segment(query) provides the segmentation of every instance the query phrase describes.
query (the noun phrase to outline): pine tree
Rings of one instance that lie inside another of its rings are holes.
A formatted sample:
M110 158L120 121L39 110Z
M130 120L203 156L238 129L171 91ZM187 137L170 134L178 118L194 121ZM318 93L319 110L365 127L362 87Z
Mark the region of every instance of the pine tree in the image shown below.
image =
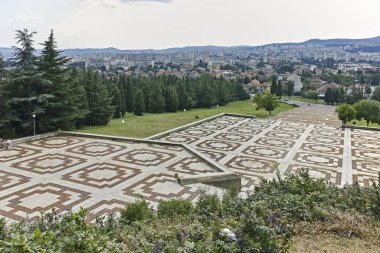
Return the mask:
M145 111L144 97L143 93L141 89L136 89L134 93L135 100L134 109L134 115L139 116L143 116L143 112Z
M174 86L168 86L165 90L165 108L167 112L176 112L178 108L179 104L179 102L178 95Z
M113 117L116 118L121 117L119 118L123 117L123 115L122 111L123 105L122 94L119 88L115 83L111 83L109 86L111 87L111 91L110 93L112 100L112 106L115 108L114 111Z
M164 112L165 108L165 102L164 98L162 94L162 89L160 84L158 83L154 84L153 85L149 98L149 108L152 113L160 113Z
M283 95L283 87L280 79L278 82L276 94L279 98L280 97Z
M178 99L179 103L178 108L181 110L188 109L189 107L189 96L186 90L184 83L180 82L180 84L178 86Z
M108 93L107 89L104 83L100 79L97 73L92 73L91 71L87 71L83 81L86 89L86 94L88 105L89 113L86 117L85 122L88 125L104 125L108 124L114 112L114 108L111 104L111 100Z
M70 59L64 56L60 56L61 52L57 50L57 44L55 40L53 30L51 30L49 37L42 45L44 46L38 61L38 70L43 74L43 78L49 81L42 88L43 93L52 95L53 97L46 105L44 113L39 116L40 131L46 132L49 131L54 131L58 129L69 130L74 129L77 121L84 118L87 112L83 107L82 99L84 95L84 89L78 86L78 83L74 83L72 79L69 76L69 69L63 67Z
M132 86L130 78L128 78L126 82L125 89L124 88L125 96L126 111L131 113L132 112L134 111L134 98L133 86Z
M36 115L37 123L37 134L44 127L38 119L46 110L46 106L54 96L52 94L46 93L45 87L52 84L42 77L42 73L37 70L37 65L33 41L34 32L28 33L30 32L26 29L16 31L16 35L17 43L21 46L14 48L15 52L14 57L16 61L16 69L12 71L10 79L8 83L4 88L7 98L5 102L10 104L8 119L16 135L23 135L33 133L33 115Z
M215 95L214 91L209 83L204 83L204 82L200 84L197 91L197 106L203 108L209 108L214 105L215 105Z
M277 79L274 75L272 78L272 82L270 90L270 92L272 95L276 95L277 93L277 81L276 81Z

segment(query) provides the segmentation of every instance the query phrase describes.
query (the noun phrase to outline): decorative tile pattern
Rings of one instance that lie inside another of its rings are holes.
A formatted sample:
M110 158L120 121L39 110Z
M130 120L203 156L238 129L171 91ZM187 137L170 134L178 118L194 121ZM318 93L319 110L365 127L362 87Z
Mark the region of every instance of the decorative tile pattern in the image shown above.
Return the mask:
M13 146L11 150L7 151L3 150L0 150L0 163L12 161L22 158L25 158L36 154L40 152L39 150L30 148L27 148L19 146Z
M43 155L33 158L15 163L12 164L11 167L40 174L49 174L57 172L65 169L68 167L72 167L86 162L87 160L83 158L70 156L56 153L51 154L47 154Z
M261 146L250 146L241 152L243 153L243 154L255 156L270 158L277 159L281 159L285 157L287 153L287 151L283 149L275 148L269 148Z
M53 209L58 213L67 210L89 198L89 193L60 185L50 183L48 184L38 184L22 190L20 190L11 194L0 198L0 215L14 220L18 220L29 217L33 219L42 213L50 211Z
M290 140L280 139L267 137L263 137L258 139L254 142L257 144L273 147L288 148L290 148L294 146L295 142Z
M212 159L216 161L220 161L221 160L225 157L226 157L226 154L223 152L213 151L202 149L198 149L198 151L199 151Z
M147 149L138 149L136 150L130 151L116 157L115 156L115 160L128 163L145 166L147 167L158 166L158 165L170 160L174 158L176 156L173 154L168 152L164 152Z
M263 131L259 129L250 128L246 127L235 127L228 129L227 132L232 133L240 134L249 135L253 136L258 134Z
M324 179L325 181L333 183L337 185L341 185L342 181L342 173L332 169L324 169L316 167L312 167L308 165L289 165L284 174L285 175L293 174L298 175L302 170L307 171L308 171L310 176L314 178L320 179Z
M237 143L224 141L214 140L208 140L195 145L200 148L205 148L214 150L225 151L232 151L241 146Z
M172 134L170 135L165 137L160 140L165 141L177 143L183 143L190 144L194 142L199 140L200 138L192 136L189 136L177 134Z
M186 129L179 132L181 134L193 136L204 137L206 137L215 133L215 131L207 129L196 127L191 127L193 128Z
M212 167L205 166L201 160L195 157L191 158L185 158L175 163L168 166L168 170L171 171L178 173L189 174L196 175L198 174L211 173L218 172L211 168Z
M146 199L154 202L158 202L163 199L182 198L190 201L194 199L199 195L199 191L191 187L187 186L182 186L177 183L172 176L164 174L155 175L153 174L140 181L124 189L124 194L131 196L141 195Z
M250 140L253 136L247 135L243 135L235 133L222 133L217 135L213 138L220 140L223 140L239 142L246 142Z
M322 144L307 143L303 143L301 147L302 150L312 152L323 153L331 155L335 155L338 156L343 154L343 147L326 145Z
M292 132L274 131L270 131L266 133L265 136L276 138L280 138L284 139L295 140L299 139L301 136L301 134L296 133Z
M250 174L250 172L253 172L263 174L273 174L276 170L278 166L278 164L274 162L267 160L260 159L251 157L242 156L238 156L233 158L224 165L228 167L228 168L232 168L235 172L245 174Z
M136 176L142 172L137 169L119 166L114 164L108 163L96 163L86 167L79 169L64 175L62 178L67 181L69 181L102 189L103 188L110 188L115 186L127 180Z
M343 145L343 139L341 138L332 138L332 136L314 135L309 135L306 140L307 142L318 143L332 145Z
M2 171L0 169L0 191L2 191L13 187L14 186L18 186L30 181L30 178L26 177L22 175L15 174L10 172Z
M70 148L65 150L66 152L70 152L76 154L80 154L93 157L99 157L106 156L125 149L126 147L121 145L105 143L103 142L95 141L93 142L87 143L82 145Z
M302 152L298 152L295 157L295 161L302 163L305 163L315 165L330 167L341 167L342 165L342 159L335 156L330 156L319 154L310 153Z
M39 140L33 141L26 143L29 145L41 147L46 148L61 148L69 146L75 144L77 144L83 141L83 139L66 136L63 137L47 138Z

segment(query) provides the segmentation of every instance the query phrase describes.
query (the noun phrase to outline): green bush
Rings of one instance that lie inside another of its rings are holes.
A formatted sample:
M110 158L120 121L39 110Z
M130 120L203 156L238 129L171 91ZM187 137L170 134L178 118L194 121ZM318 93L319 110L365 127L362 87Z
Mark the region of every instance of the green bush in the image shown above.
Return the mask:
M212 216L215 215L219 216L221 213L222 208L221 204L221 200L217 194L207 194L206 192L202 191L196 204L196 209L197 213L199 216L207 219Z
M127 204L125 208L120 212L120 217L121 221L125 224L130 224L136 221L140 221L147 220L151 219L153 216L153 212L148 202L143 199L140 198L134 203Z
M164 200L159 203L158 208L158 217L167 217L184 216L188 216L193 213L193 206L191 202L186 200L180 199L172 199L170 200Z

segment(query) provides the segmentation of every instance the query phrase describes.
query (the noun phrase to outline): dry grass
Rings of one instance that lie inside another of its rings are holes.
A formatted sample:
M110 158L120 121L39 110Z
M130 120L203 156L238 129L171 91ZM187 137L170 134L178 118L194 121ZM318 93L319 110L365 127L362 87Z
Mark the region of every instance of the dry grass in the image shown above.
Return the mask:
M337 213L331 215L328 221L323 222L301 223L295 228L296 236L293 238L291 252L314 252L337 253L352 253L356 252L365 253L380 252L380 231L378 226L368 219L356 213L348 214Z
M380 249L378 245L373 244L362 239L356 238L339 237L339 236L328 234L324 234L320 235L313 235L295 236L292 241L291 253L304 253L308 252L313 253L374 253L379 253Z

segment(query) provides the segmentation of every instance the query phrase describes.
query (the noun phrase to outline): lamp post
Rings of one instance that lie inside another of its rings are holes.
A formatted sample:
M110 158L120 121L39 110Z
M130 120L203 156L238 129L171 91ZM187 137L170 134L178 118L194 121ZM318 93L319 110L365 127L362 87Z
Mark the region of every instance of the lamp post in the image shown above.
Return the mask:
M35 130L36 126L35 121L36 116L37 115L33 114L33 131L34 129L33 133L35 133L32 135L36 135L36 131Z

